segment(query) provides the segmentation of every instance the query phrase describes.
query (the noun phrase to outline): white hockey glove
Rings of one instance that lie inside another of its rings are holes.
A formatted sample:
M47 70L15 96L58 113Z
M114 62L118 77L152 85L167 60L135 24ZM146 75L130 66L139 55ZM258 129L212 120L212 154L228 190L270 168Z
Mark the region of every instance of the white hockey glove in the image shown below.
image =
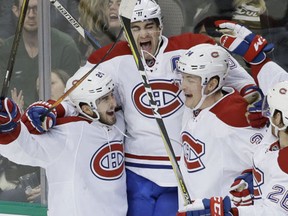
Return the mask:
M227 49L231 52L242 56L245 61L253 65L261 64L266 58L266 53L273 51L274 45L267 42L267 40L260 35L256 35L250 31L250 30L243 26L230 21L224 20L219 20L215 22L216 26L222 30L226 30L224 34L220 38L220 42L223 47ZM227 33L227 30L230 30L230 33Z

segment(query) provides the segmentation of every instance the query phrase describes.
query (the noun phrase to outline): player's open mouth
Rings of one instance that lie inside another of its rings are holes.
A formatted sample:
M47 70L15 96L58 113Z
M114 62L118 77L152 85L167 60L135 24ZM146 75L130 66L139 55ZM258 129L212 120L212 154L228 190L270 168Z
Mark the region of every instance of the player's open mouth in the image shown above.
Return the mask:
M185 94L185 97L190 98L194 97L193 96L192 94Z
M141 45L142 50L149 51L151 48L151 41L147 41L149 42L140 42L140 47Z

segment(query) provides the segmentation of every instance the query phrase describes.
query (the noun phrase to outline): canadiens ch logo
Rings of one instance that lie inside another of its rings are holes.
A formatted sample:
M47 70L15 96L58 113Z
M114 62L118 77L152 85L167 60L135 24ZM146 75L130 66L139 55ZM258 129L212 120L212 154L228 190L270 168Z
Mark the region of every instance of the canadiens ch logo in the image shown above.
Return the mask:
M261 192L261 187L264 183L264 173L258 168L253 164L253 185L254 195L254 199L261 199L262 191Z
M201 159L201 158L205 153L205 144L200 141L196 139L190 134L187 132L185 131L181 133L182 139L183 149L184 155L184 159L187 169L188 172L190 173L199 171L205 168L205 167Z
M178 85L176 85L174 80L151 80L150 85L153 90L153 95L156 103L159 109L158 110L161 116L164 118L171 115L182 107L184 103L183 102L180 96L181 91ZM150 106L149 99L146 94L145 89L142 83L140 83L133 89L131 97L134 105L140 114L146 117L150 118L154 118L154 116Z
M123 175L124 169L124 153L122 141L115 141L113 142L107 143L102 146L93 156L91 160L90 165L91 170L96 177L105 180L114 180L119 178Z

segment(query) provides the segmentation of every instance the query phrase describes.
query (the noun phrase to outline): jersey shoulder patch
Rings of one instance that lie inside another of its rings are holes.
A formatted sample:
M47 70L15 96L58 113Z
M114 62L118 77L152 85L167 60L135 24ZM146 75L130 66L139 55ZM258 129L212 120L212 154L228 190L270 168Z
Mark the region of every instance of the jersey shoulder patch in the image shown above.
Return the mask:
M246 100L242 97L240 95L236 90L235 92L223 99L210 110L213 113L223 122L233 127L246 127L250 125L247 121L245 114L246 113L248 104Z

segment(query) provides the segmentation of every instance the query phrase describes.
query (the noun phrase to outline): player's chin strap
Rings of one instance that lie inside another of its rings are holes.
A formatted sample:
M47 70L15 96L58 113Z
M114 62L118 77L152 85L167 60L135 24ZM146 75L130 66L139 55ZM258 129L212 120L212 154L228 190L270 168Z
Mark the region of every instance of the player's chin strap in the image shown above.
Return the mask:
M193 112L199 109L202 105L207 97L213 94L218 91L221 87L221 86L216 87L213 91L208 94L206 94L204 93L206 85L202 85L201 95L202 95L201 99L197 105L192 109Z

